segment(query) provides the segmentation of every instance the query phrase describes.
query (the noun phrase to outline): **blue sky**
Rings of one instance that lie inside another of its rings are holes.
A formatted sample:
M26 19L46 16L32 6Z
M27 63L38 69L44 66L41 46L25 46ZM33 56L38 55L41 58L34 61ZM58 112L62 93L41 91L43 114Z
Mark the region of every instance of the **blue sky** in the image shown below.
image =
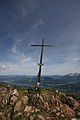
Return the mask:
M34 44L40 44L43 37L44 35L45 40L45 44L52 44L56 46L57 47L51 48L45 48L44 54L44 58L43 63L44 61L44 66L42 70L42 73L46 75L47 74L65 74L71 72L80 72L80 20L80 0L0 0L0 74L19 74L32 75L36 75L38 71L38 65L37 65L39 61L40 49L38 48L34 48L29 45Z

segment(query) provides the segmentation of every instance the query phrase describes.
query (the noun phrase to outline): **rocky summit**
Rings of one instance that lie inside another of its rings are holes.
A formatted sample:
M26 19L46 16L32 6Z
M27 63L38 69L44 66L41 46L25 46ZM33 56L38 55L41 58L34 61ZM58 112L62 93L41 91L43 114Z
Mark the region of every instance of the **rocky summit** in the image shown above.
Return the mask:
M30 89L26 89L16 88L10 85L6 84L1 84L0 87L0 120L80 120L80 100L76 99L73 97L69 95L63 94L65 93L60 92L57 90L43 89L39 90L38 94L37 95L36 91Z

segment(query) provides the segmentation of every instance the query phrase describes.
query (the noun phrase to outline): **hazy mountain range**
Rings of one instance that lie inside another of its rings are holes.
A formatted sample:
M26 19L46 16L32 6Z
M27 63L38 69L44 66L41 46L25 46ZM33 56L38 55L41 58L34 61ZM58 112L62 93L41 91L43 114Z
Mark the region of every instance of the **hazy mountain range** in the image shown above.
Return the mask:
M80 92L80 74L78 73L70 73L62 76L60 75L54 75L42 76L41 79L41 87L48 88L54 88L58 89L62 91L79 92ZM25 88L29 87L34 86L36 80L36 76L32 76L20 75L0 75L0 82L4 82L18 86L27 87Z

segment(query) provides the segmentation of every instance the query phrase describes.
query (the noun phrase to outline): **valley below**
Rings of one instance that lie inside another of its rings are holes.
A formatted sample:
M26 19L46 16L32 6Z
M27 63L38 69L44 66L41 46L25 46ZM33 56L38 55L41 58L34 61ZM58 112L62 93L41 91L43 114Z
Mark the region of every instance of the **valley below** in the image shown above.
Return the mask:
M65 92L69 92L80 93L80 74L78 73L73 73L75 74L70 73L62 76L58 75L56 75L42 76L41 78L41 82L40 84L41 88L47 88L58 89L60 91ZM36 76L32 76L20 75L8 75L10 76L6 75L1 75L0 78L0 83L6 83L16 86L26 88L30 88L34 87L36 80Z

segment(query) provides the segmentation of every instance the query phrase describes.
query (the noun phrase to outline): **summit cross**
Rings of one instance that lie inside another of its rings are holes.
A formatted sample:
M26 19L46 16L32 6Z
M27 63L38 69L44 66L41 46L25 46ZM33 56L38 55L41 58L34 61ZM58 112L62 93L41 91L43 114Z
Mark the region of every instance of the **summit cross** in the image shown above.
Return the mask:
M41 70L43 69L41 69L43 65L43 53L44 47L56 47L53 45L45 45L44 42L44 37L42 40L42 44L40 45L32 45L30 46L37 47L41 47L40 62L38 65L39 65L39 69L36 81L35 88L39 88L41 77Z

